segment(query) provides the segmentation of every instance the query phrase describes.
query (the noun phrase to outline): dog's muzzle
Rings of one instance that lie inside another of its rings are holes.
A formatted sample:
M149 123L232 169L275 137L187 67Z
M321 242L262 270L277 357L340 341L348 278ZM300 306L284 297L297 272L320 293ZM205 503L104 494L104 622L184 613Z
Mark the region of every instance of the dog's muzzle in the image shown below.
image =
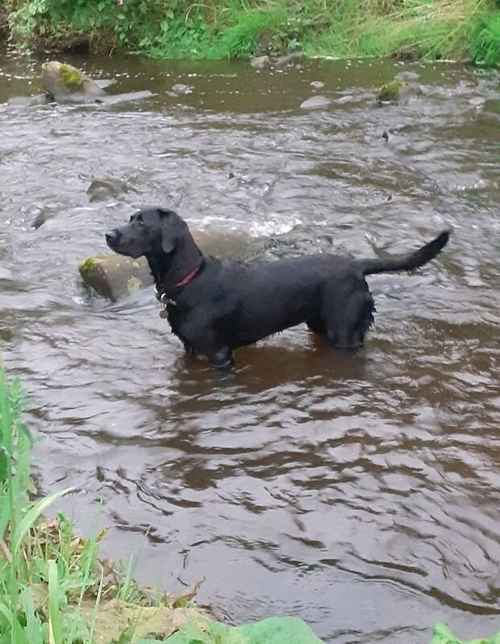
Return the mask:
M121 239L121 234L119 230L115 229L110 232L105 234L106 241L109 247L114 250L119 245L120 237Z

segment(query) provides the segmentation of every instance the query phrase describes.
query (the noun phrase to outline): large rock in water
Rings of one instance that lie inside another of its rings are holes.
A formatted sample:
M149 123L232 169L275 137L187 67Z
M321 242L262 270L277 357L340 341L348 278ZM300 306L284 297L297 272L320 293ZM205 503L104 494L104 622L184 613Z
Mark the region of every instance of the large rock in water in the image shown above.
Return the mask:
M42 72L41 81L46 92L54 99L58 101L65 100L88 101L95 101L106 95L103 89L96 81L91 79L78 69L69 64L61 63L57 61L51 61L42 65Z
M104 297L116 300L154 283L148 264L145 258L134 259L114 254L90 257L80 263L79 272L84 282Z

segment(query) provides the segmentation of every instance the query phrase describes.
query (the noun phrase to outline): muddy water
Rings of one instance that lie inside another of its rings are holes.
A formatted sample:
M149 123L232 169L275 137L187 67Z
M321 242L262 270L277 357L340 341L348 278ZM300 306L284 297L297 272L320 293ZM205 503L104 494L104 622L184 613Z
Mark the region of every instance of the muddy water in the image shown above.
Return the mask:
M156 95L148 101L103 107L47 106L27 108L4 103L12 96L36 91L37 61L4 56L0 61L0 290L0 339L9 369L22 377L29 394L29 424L42 438L36 449L36 464L45 492L73 485L77 492L60 505L84 531L110 525L107 552L117 557L135 554L137 578L175 590L206 576L199 598L233 623L283 612L304 617L327 642L428 643L433 622L445 619L465 637L500 629L500 397L499 392L500 250L500 92L498 75L450 65L404 67L390 63L316 63L281 73L259 73L246 66L159 64L131 59L82 61L95 76L118 78L113 92L151 89ZM237 253L253 246L283 255L331 249L369 255L376 249L400 251L418 245L446 226L454 228L452 242L440 259L418 274L371 278L379 312L365 350L352 358L337 356L300 326L237 354L237 368L229 378L216 377L204 363L189 364L163 322L150 289L114 304L87 294L75 270L80 259L105 249L103 233L144 202L177 207L209 247ZM400 71L417 74L420 87L403 106L374 107L374 88ZM326 84L319 92L333 101L327 110L304 112L298 105L315 93L312 80ZM114 194L92 200L86 190L94 179L111 178L121 181ZM193 86L190 95L169 95L174 82Z

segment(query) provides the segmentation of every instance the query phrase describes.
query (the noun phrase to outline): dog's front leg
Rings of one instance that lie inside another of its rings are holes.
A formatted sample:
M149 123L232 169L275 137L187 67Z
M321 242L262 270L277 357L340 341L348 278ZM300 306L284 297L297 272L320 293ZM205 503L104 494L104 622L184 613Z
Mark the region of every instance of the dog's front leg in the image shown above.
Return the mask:
M229 347L224 347L219 349L215 352L208 355L209 363L214 367L218 369L227 369L232 367L234 363L231 351Z
M188 355L192 355L193 357L196 353L193 347L186 341L182 339L181 338L184 347L185 353Z

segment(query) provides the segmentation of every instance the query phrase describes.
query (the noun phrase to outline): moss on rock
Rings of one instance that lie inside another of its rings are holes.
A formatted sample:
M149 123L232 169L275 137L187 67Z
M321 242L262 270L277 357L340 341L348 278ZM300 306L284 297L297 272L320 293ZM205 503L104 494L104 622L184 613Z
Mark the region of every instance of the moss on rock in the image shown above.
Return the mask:
M390 102L399 102L401 96L401 92L406 84L402 81L396 79L392 81L383 85L378 92L377 99L379 103Z
M83 88L84 81L84 77L82 73L76 68L70 65L64 64L60 65L59 73L64 85L68 90L73 91L77 91Z

